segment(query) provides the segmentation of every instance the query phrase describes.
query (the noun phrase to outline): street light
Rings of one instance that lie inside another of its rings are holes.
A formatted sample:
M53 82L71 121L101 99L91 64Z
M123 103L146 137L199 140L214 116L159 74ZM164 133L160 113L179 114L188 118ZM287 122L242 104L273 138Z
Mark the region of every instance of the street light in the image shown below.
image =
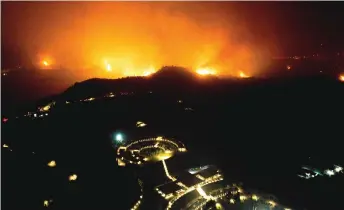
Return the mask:
M123 135L121 133L118 133L117 135L116 133L115 140L120 143L123 141Z

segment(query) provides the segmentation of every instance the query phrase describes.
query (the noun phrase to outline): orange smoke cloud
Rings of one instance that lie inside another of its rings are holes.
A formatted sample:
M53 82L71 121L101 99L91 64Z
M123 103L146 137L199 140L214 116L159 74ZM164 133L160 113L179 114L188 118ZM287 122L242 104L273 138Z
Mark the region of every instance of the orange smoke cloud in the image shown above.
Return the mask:
M158 2L75 2L71 3L61 2L36 2L27 6L26 13L27 18L23 18L24 23L21 30L26 31L26 35L23 39L23 44L32 55L32 60L36 62L35 53L46 53L53 58L55 64L71 70L81 79L96 77L116 78L131 75L149 75L164 65L173 65L186 67L195 70L202 68L210 68L215 70L217 74L227 76L238 76L241 71L251 75L257 75L268 62L269 50L265 44L261 44L254 40L254 36L247 26L240 21L234 7L224 10L220 4L205 2L176 2L172 3ZM42 4L41 8L35 7L35 4Z

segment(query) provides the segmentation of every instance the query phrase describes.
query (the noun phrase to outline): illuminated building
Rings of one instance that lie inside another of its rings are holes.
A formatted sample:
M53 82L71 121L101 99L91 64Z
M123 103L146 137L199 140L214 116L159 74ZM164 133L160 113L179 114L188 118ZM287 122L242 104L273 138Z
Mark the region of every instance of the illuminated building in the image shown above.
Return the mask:
M141 165L146 163L153 162L163 161L165 167L165 160L175 155L176 153L185 152L186 150L185 146L180 142L179 142L161 137L157 137L155 138L150 138L133 141L124 144L117 148L117 153L118 157L117 158L118 163L121 167L127 164L132 164Z
M180 142L160 137L150 138L127 142L123 141L121 145L117 149L117 161L119 166L136 165L144 166L135 169L136 173L137 171L157 164L147 164L149 163L156 163L162 161L164 176L159 178L150 168L147 175L140 184L141 188L141 192L143 192L143 182L150 187L145 187L146 191L141 195L137 202L133 205L132 209L153 209L176 210L183 209L202 210L209 206L212 206L217 209L231 209L236 210L261 209L292 210L280 204L274 196L257 193L245 192L242 187L235 184L228 185L225 181L222 172L215 165L208 165L192 168L176 173L169 171L166 160L181 152L186 152L185 146ZM149 194L148 198L145 197L148 201L143 200L143 194ZM336 169L341 172L341 167ZM158 203L158 206L150 206L155 204ZM159 185L158 180L162 181Z

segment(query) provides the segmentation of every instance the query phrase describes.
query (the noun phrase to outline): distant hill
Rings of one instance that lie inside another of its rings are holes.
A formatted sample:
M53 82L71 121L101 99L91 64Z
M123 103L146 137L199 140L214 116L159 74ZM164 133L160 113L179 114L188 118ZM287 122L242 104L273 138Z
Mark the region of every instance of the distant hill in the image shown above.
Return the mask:
M218 80L220 79L214 76L209 76L205 77L200 80L199 76L189 70L182 67L174 66L164 66L158 71L152 75L148 77L128 77L117 79L103 79L95 78L91 79L78 83L76 83L61 94L61 98L62 97L66 99L81 98L103 95L110 92L127 91L149 91L153 89L160 89L168 90L166 89L182 90L186 87L190 88L201 83L207 83Z

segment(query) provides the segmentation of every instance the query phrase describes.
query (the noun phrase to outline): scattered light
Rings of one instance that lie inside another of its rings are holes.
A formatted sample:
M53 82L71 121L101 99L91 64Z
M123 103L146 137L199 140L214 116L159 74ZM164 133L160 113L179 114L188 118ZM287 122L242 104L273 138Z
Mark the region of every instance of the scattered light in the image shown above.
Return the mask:
M292 66L291 65L287 65L286 69L287 67L287 70L291 70L292 68Z
M208 199L208 196L204 190L203 190L199 185L196 189L201 196L207 199Z
M244 201L248 198L244 195L240 195L240 197L239 197L241 201Z
M216 203L216 205L215 203L216 209L222 209L222 205L220 203Z
M40 108L39 109L40 112L46 112L50 110L51 106L51 104L49 104L45 106Z
M234 199L230 199L230 203L233 204L235 203L235 200Z
M269 202L268 200L268 204L269 204L273 207L277 206L276 205L276 203L275 202L270 200Z
M334 170L338 173L343 171L343 168L340 166L335 166L335 169Z
M3 148L8 148L9 146L7 144L3 144Z
M93 97L83 100L86 101L92 101L96 99Z
M256 195L252 195L252 199L256 201L260 198Z
M110 72L111 70L112 72L112 69L110 64L108 64L107 63L106 70Z
M49 205L49 201L48 200L44 200L43 205L44 207L48 207Z
M3 118L3 121L4 123L8 121L8 118Z
M344 74L340 74L342 75L339 75L339 80L342 82L344 82Z
M55 167L56 166L56 162L53 160L51 161L47 164L49 167Z
M75 174L69 176L69 181L75 181L77 179L77 175Z
M123 140L123 135L119 133L120 134L116 134L115 138L117 142L122 142Z
M329 175L327 176L332 176L336 173L332 170L329 169L325 170L325 174Z
M146 125L144 122L138 121L136 124L137 127L145 127Z

